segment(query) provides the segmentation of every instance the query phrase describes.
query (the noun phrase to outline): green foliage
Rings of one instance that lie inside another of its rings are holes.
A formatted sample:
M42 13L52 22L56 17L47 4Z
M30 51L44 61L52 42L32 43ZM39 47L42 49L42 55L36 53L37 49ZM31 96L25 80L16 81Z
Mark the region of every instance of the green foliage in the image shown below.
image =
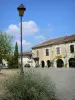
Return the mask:
M24 75L20 74L21 75L15 75L14 77L10 77L10 79L6 81L6 90L8 91L7 96L7 98L6 96L7 100L56 100L55 97L55 86L52 81L51 81L49 77L45 76L42 76L38 73L32 72L28 71L30 72L25 72L25 73Z
M16 42L15 47L15 49L14 54L8 54L6 60L7 58L8 64L8 68L18 68L18 47Z
M12 69L13 68L18 68L18 66L15 61L14 56L15 55L9 55L8 60L8 68Z
M16 41L15 48L13 59L14 60L13 64L14 62L14 68L18 68L18 46Z
M6 34L7 33L1 33L0 31L0 60L5 59L7 55L8 54L12 52L12 37Z
M7 56L8 66L8 68L14 68L14 64L13 55L11 54Z
M0 63L2 63L2 56L0 52Z
M2 64L0 64L0 72L2 68Z

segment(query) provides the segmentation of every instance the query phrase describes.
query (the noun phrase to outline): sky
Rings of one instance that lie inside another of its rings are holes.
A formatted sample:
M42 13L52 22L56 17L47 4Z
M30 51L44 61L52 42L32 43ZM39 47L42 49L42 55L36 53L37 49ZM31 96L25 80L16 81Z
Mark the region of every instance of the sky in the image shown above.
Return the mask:
M75 34L75 0L0 0L0 30L1 32L5 32L10 35L13 36L13 43L14 45L17 40L17 42L20 50L20 19L19 14L17 10L17 7L21 4L23 4L26 8L26 10L22 19L24 20L22 20L23 28L22 26L23 32L22 37L23 35L23 42L22 40L23 46L23 51L31 50L31 47L35 46L35 45L44 41L48 39L56 38L64 36L69 35Z

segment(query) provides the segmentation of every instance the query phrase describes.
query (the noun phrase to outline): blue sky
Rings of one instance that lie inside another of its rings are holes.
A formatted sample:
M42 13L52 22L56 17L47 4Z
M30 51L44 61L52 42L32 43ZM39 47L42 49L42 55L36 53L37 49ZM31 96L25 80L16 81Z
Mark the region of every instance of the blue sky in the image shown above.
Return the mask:
M28 50L30 50L31 47L46 40L50 38L54 38L62 36L70 35L75 34L75 0L0 0L0 31L4 32L5 31L8 33L6 34L10 34L14 36L14 44L16 40L17 41L19 46L20 46L20 32L19 28L20 18L18 14L17 8L19 4L24 4L25 8L26 6L26 11L23 17L23 51Z

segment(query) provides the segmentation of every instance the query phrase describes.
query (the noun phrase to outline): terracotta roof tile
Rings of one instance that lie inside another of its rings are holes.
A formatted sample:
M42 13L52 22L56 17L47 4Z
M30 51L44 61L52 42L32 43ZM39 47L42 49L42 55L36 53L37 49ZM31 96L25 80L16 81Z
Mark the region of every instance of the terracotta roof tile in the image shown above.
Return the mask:
M23 56L32 56L32 51L25 51L24 53L23 51ZM20 57L20 52L19 55Z

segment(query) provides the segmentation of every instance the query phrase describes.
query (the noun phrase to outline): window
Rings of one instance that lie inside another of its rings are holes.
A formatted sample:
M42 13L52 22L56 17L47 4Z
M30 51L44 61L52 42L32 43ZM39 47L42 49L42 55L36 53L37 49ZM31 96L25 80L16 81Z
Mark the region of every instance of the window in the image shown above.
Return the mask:
M60 54L60 47L58 47L56 48L57 54Z
M36 52L36 55L38 58L39 54L38 49Z
M46 49L46 56L49 56L49 49Z
M73 53L74 53L74 45L70 45L70 52Z

